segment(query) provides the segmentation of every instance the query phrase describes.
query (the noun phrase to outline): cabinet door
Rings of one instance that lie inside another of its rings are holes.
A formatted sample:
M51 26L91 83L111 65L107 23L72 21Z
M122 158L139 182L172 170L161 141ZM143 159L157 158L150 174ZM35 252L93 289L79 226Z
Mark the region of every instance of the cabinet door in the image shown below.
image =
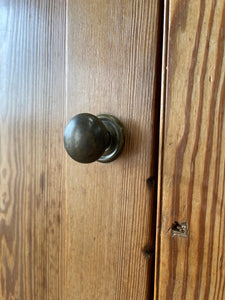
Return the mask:
M162 124L161 129L159 202L162 206L158 208L159 217L158 225L161 229L158 238L157 248L159 254L158 259L156 283L156 299L225 299L224 291L225 275L224 271L225 209L225 117L224 113L225 105L225 59L224 55L225 37L225 1L191 1L166 1L165 14L166 18L165 27L163 92L164 102L161 116Z
M155 187L157 162L158 103L160 60L160 1L138 0L131 1L125 0L112 1L94 0L19 0L1 0L0 5L0 54L1 58L0 75L0 263L0 299L77 299L81 300L94 299L147 299L153 295L152 285L154 262L155 212ZM106 164L96 162L89 165L78 164L66 154L63 145L63 129L69 119L80 112L89 112L93 114L106 113L112 114L119 118L125 127L126 140L123 154L113 162Z
M132 1L124 0L120 1L86 0L84 1L68 1L67 86L67 120L81 112L87 112L95 114L108 113L118 117L124 125L126 137L125 148L121 156L113 162L106 164L96 162L89 165L78 164L67 157L67 268L66 272L68 299L147 299L153 292L148 278L153 274L155 222L155 187L157 160L157 137L159 99L156 90L158 84L156 75L160 70L157 65L158 36L160 29L160 1L138 0ZM158 63L160 64L160 51L158 51Z

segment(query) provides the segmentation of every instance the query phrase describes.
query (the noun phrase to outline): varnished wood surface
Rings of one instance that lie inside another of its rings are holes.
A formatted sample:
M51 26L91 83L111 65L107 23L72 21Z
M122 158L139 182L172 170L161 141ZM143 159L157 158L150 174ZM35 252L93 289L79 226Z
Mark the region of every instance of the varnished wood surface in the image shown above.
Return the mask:
M62 142L65 108L65 44L66 14L65 1L3 0L0 4L0 55L1 59L0 70L0 299L28 299L64 299L65 269L65 241L65 184L64 151Z
M157 156L155 148L157 144L155 134L158 128L156 89L156 74L161 68L156 64L159 22L159 1L135 0L109 1L97 0L75 1L69 0L68 4L67 43L68 58L67 83L67 120L81 112L87 112L95 114L110 113L119 118L125 126L126 136L125 148L122 155L114 162L106 164L96 162L89 165L81 165L67 157L67 297L72 300L100 300L121 299L136 300L151 299L154 290L149 290L149 279L154 260L155 202L155 187Z
M225 99L225 60L224 56L225 34L225 1L191 1L167 1L165 9L165 35L166 41L164 49L165 58L164 65L164 71L163 108L161 114L161 152L160 169L158 219L158 238L157 249L159 254L157 268L158 270L155 299L194 299L225 299L225 262L224 258L225 252L224 244L225 236L225 198L224 194L225 184L225 121L224 117ZM189 227L189 234L187 238L176 236L172 237L171 226L175 222L187 222Z

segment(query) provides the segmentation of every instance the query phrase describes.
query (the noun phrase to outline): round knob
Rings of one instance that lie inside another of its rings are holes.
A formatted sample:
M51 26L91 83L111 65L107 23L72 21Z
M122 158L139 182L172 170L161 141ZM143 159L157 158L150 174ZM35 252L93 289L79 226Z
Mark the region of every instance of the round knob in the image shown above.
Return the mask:
M124 143L124 132L123 127L119 120L113 116L104 114L104 115L95 116L91 114L87 113L82 113L73 117L68 123L64 131L64 145L67 152L73 159L79 162L84 163L89 163L93 162L97 160L101 162L109 162L114 160L121 153Z

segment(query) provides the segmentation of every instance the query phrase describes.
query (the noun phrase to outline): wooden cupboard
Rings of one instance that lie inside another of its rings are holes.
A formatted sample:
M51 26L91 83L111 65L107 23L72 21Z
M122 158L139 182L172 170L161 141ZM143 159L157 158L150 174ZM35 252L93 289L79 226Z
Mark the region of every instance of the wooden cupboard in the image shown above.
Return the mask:
M224 299L224 175L225 157L224 152L224 63L224 18L225 4L224 0L212 1L186 1L118 0L114 1L92 0L10 0L1 0L0 5L0 53L1 57L0 78L0 299L77 299L81 300L96 299L100 300L121 299L136 300L153 299ZM119 118L125 127L126 140L123 152L116 161L106 164L96 162L89 164L78 164L66 154L63 145L63 129L72 116L81 112L110 113Z

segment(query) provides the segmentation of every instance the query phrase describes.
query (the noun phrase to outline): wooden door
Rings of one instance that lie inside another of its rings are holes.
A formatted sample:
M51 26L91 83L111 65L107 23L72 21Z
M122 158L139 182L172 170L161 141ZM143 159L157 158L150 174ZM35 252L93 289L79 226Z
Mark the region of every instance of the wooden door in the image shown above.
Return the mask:
M155 97L157 84L156 68L158 33L161 25L159 21L160 8L158 1L122 1L86 0L86 1L68 1L68 29L67 110L67 121L75 114L82 112L89 112L94 114L109 113L119 118L124 125L126 134L125 148L121 156L114 162L107 164L95 163L88 165L77 164L68 157L67 162L67 281L68 299L147 299L149 291L149 276L153 271L152 266L154 259L154 235L155 205L154 182L156 174L157 160L156 134L158 125L157 114L158 101Z
M166 1L165 5L164 50L164 56L162 89L161 138L160 153L158 213L158 232L157 253L159 253L157 261L156 292L156 299L217 299L224 299L225 262L224 258L225 218L224 194L225 184L225 120L224 116L225 102L225 91L224 87L225 71L225 1L191 1Z
M0 268L0 299L84 299L146 299L154 295L151 286L154 262L155 208L155 188L157 165L157 141L159 88L158 84L160 65L160 22L161 10L159 1L139 0L132 1L126 0L111 1L95 0L11 0L1 0L0 5L0 54L1 58L0 73ZM88 165L78 164L67 156L63 146L63 131L67 121L74 115L81 112L110 113L119 118L125 127L126 139L124 153L115 161L108 164L95 163Z

